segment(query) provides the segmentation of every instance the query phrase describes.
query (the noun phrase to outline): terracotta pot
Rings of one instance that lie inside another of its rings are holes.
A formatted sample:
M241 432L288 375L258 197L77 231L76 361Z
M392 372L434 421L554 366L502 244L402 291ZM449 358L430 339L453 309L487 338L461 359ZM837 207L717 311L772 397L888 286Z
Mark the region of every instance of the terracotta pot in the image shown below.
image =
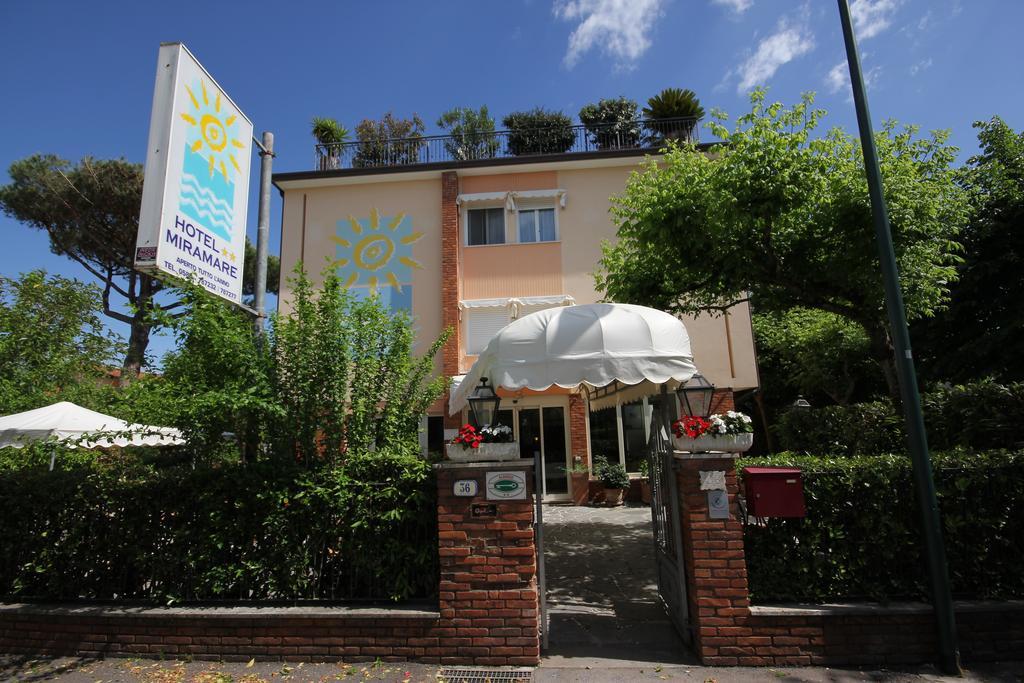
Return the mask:
M598 479L592 479L589 481L590 501L590 505L603 505L605 498L605 489L602 482Z
M695 439L673 436L673 442L676 449L681 451L696 452L745 452L751 448L753 441L753 433L746 433L742 434L735 434L715 436L703 435Z
M651 491L650 480L646 478L642 479L640 484L641 492L641 500L643 504L650 505L652 498Z
M571 491L573 504L579 506L586 505L590 496L589 483L589 472L570 472L571 484Z
M604 506L618 506L623 504L625 488L604 488Z

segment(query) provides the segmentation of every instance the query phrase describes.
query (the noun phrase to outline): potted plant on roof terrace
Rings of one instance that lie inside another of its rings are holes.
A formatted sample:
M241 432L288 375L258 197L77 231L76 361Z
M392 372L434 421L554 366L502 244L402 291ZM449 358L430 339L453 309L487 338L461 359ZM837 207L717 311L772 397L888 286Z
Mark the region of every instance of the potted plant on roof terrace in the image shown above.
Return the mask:
M504 117L502 123L508 130L507 144L509 153L516 156L539 154L558 154L568 152L575 144L575 132L570 118L561 112L545 110L539 107L532 110L512 113Z
M636 148L639 144L641 130L638 118L638 106L636 102L625 97L602 99L598 102L586 105L579 111L579 118L586 128L592 142L599 149Z
M660 144L669 140L688 141L694 138L694 132L698 123L704 116L704 110L694 92L688 89L666 88L648 100L648 104L643 110L644 126L648 131L649 143Z
M318 149L321 153L320 160L320 170L332 170L340 167L340 145L349 139L349 131L334 118L314 117L312 121L312 134L318 144Z

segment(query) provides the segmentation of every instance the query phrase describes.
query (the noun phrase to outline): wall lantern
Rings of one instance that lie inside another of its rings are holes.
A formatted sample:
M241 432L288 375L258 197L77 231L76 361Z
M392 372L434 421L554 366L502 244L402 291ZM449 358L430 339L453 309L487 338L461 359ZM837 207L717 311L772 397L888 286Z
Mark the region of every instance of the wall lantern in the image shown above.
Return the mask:
M492 425L496 418L501 399L488 384L488 379L484 376L480 381L480 385L476 387L468 399L473 424L478 429Z
M715 388L703 375L697 373L677 388L676 393L679 398L681 407L685 415L697 417L706 417L710 415Z

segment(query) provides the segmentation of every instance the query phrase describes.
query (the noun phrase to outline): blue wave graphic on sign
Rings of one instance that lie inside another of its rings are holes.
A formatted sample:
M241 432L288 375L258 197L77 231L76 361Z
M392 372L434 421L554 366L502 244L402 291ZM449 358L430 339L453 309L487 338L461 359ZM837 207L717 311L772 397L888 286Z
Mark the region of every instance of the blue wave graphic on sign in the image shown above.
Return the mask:
M193 152L186 144L179 200L179 211L206 228L212 233L227 241L231 240L231 231L234 221L234 185L218 172L211 174L208 160L200 154Z

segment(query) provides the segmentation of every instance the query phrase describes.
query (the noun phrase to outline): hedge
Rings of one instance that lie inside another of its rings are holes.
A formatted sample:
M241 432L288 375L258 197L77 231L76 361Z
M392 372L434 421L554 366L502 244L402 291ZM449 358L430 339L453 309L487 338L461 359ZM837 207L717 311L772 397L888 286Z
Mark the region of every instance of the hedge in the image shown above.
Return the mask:
M757 602L784 601L822 601L852 599L890 600L927 598L928 578L910 461L902 456L824 458L782 454L773 456L741 459L737 466L799 466L803 471L807 516L803 519L769 519L764 526L749 524L743 527L748 576L752 598ZM976 453L959 451L935 454L935 476L952 590L956 597L979 599L1024 598L1024 452L997 451Z
M990 379L969 384L956 386L937 386L922 395L922 405L930 446L937 451L962 447L976 449L1016 448L1024 445L1024 383L999 384ZM876 401L843 406L831 406L801 410L791 410L780 417L775 429L783 450L830 455L870 455L905 451L903 420L889 401Z
M315 471L267 464L155 469L138 465L77 465L50 472L38 467L0 472L0 596L10 599L119 599L167 603L208 601L393 600L433 596L437 586L435 487L429 465L420 459L379 453L349 459L343 466Z

